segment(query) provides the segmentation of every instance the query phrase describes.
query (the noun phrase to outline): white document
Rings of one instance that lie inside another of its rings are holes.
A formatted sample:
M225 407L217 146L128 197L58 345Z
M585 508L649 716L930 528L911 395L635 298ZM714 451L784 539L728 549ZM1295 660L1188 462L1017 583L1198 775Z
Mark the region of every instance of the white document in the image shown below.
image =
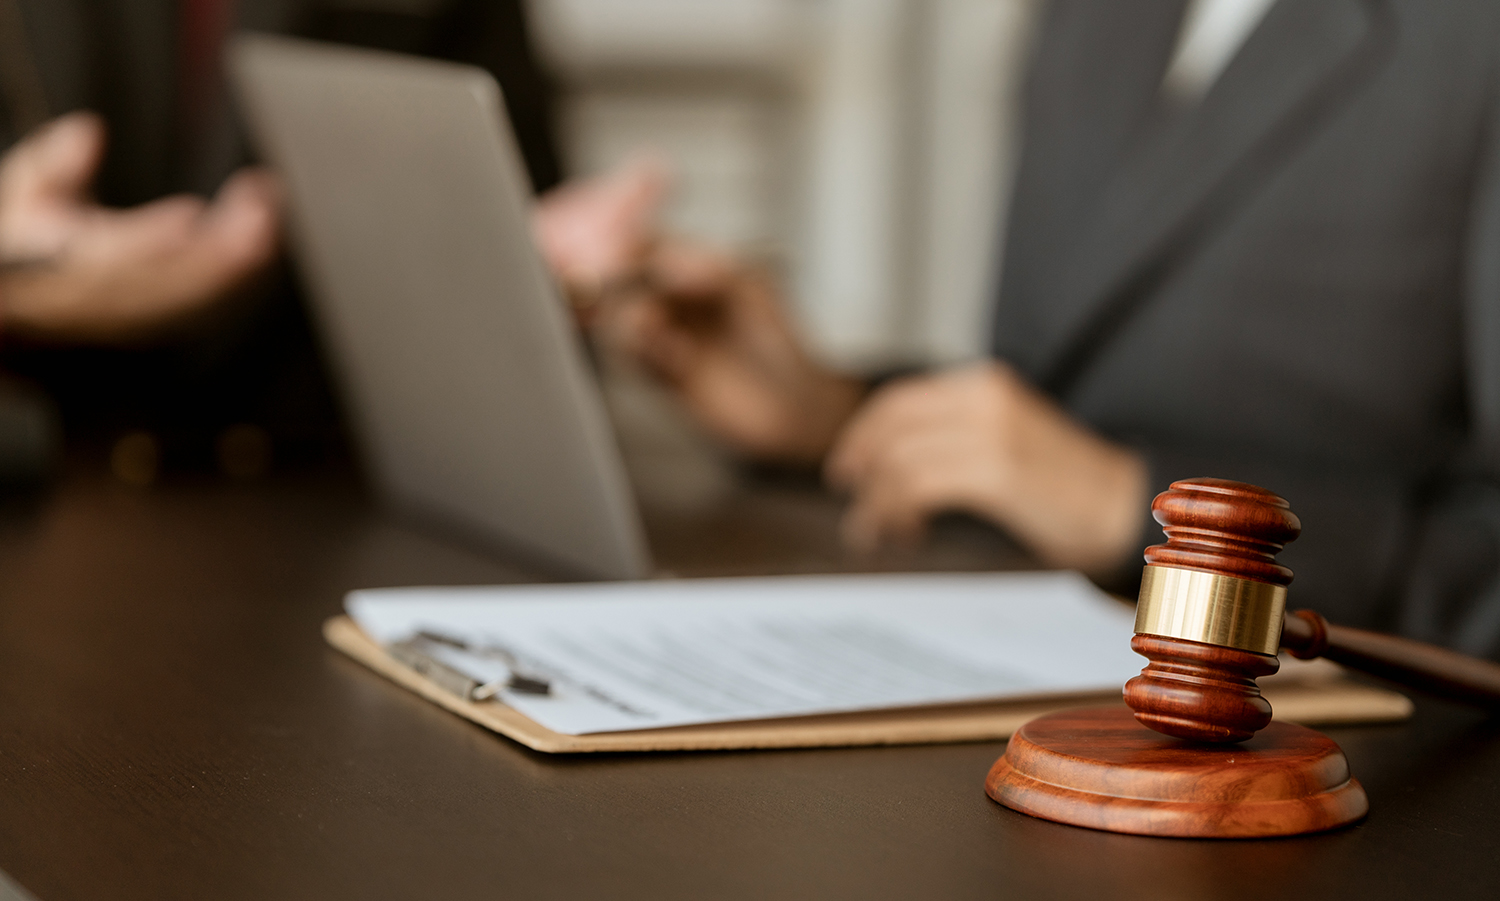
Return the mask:
M451 637L473 647L497 648L514 669L544 678L552 687L547 695L502 691L500 699L551 730L572 735L789 716L1118 689L1145 664L1129 649L1134 613L1075 573L1045 573L788 577L459 588L403 588L351 592L345 608L364 631L383 645L409 638L419 631ZM503 679L507 666L494 659L451 650L443 660L478 680Z

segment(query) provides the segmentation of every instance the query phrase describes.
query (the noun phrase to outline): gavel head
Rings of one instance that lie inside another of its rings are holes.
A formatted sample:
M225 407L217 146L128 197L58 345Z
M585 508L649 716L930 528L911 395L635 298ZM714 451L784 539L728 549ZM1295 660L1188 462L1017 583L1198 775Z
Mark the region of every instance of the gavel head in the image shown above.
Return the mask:
M1152 502L1153 515L1167 533L1167 544L1147 548L1132 648L1151 662L1125 686L1124 697L1139 722L1158 732L1185 739L1210 742L1242 742L1271 721L1271 708L1253 680L1276 671L1290 570L1276 563L1273 556L1300 534L1300 524L1286 500L1259 487L1232 481L1206 478L1178 481Z

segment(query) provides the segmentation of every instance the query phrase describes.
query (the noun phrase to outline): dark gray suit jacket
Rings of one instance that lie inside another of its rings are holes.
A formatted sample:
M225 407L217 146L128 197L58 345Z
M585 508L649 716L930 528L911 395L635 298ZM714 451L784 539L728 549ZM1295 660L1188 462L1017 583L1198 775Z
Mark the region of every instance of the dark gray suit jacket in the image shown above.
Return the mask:
M1177 477L1220 476L1258 483L1287 496L1304 523L1304 534L1281 558L1297 572L1291 600L1349 624L1392 628L1482 654L1500 655L1500 98L1500 4L1490 0L1280 0L1198 107L1181 114L1162 109L1157 96L1184 4L1181 0L1054 0L1042 28L1026 99L1026 130L995 324L995 350L1100 432L1140 448L1150 461L1155 491ZM1142 545L1161 540L1160 531L1142 522Z

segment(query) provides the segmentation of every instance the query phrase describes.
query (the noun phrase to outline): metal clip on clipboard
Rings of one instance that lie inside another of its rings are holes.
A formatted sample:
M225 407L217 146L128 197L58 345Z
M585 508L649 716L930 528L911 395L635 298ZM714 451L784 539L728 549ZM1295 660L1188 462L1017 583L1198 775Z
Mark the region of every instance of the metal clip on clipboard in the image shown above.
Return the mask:
M499 648L475 648L458 639L423 631L409 638L386 645L386 650L392 658L426 678L441 689L469 701L491 701L503 690L536 695L551 694L551 685L547 679L521 671L513 656ZM477 678L450 662L436 657L441 648L450 648L458 652L495 659L501 662L508 671L505 678L489 680Z

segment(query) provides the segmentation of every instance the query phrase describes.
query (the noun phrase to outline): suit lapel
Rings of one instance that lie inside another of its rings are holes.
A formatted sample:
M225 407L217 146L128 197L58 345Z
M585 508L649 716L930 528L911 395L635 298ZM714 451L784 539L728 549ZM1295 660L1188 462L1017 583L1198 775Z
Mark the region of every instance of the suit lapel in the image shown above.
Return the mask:
M1147 293L1154 276L1183 253L1286 157L1299 138L1350 94L1352 87L1372 73L1386 43L1374 0L1280 0L1198 107L1157 132L1126 159L1107 188L1054 297L1044 346L1038 350L1040 382L1055 393L1064 393L1087 360Z

